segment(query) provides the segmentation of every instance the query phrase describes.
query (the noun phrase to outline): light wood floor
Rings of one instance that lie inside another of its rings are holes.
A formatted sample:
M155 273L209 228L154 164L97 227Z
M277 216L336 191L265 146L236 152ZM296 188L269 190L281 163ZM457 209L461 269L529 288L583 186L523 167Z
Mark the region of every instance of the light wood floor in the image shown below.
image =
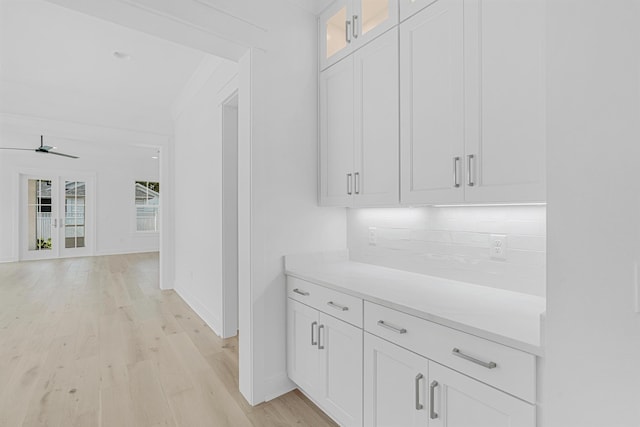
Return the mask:
M238 355L236 339L220 340L174 291L158 291L158 257L154 254L130 255L0 264L0 427L27 426L147 427L166 426L205 427L218 426L320 426L336 425L300 393L296 391L256 407L249 406L238 391Z

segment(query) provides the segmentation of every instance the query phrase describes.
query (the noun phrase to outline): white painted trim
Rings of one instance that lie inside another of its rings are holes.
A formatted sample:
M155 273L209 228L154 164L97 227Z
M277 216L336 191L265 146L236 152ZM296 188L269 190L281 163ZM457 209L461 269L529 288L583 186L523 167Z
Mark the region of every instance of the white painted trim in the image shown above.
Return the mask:
M169 135L160 134L127 129L116 128L83 123L57 120L39 117L16 114L0 113L0 125L4 128L26 129L31 130L38 134L47 134L61 138L84 141L89 140L96 143L123 144L144 147L153 147L166 146L170 139Z
M133 254L156 253L160 253L160 251L158 250L141 249L139 250L134 250L112 251L99 251L95 252L93 256L110 256L123 255Z
M265 379L265 401L269 401L287 393L297 388L296 384L291 381L288 377L287 372L282 372L278 374Z
M221 337L221 320L203 304L201 303L199 299L194 297L183 287L182 287L177 284L174 287L174 291L179 295L188 306L192 308L201 319L213 330L215 334Z

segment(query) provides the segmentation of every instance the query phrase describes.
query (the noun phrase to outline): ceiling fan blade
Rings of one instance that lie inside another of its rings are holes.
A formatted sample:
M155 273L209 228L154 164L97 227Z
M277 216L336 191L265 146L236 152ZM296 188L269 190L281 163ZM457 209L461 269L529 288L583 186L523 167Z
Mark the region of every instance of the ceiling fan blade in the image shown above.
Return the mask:
M77 156L62 153L51 151L44 151L44 150L40 152L46 152L44 153L51 154L66 157L76 159L80 158Z
M9 150L13 150L30 151L34 151L34 149L22 148L3 147L2 147L0 147L0 149Z

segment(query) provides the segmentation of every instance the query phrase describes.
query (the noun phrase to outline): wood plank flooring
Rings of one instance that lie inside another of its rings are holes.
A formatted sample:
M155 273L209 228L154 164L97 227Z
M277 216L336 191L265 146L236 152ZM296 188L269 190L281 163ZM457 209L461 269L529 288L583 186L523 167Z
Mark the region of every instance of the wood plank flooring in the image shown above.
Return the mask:
M0 427L37 426L61 427L256 426L335 426L333 422L297 390L255 407L248 405L238 390L238 348L236 339L223 340L216 336L175 292L158 290L158 254L136 254L117 256L97 257L0 264Z

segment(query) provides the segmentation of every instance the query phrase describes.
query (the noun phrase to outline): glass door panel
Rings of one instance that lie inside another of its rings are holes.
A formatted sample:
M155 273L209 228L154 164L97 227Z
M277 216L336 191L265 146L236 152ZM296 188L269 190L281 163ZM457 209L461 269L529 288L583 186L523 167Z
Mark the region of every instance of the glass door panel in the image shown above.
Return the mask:
M85 248L85 228L86 224L85 217L86 195L86 183L81 181L65 181L65 212L64 233L65 249L76 248Z
M389 19L390 0L361 0L362 29L361 34L364 35L375 28L382 24Z
M29 179L27 184L28 198L27 202L28 218L28 251L49 251L53 249L52 228L53 223L52 212L52 180Z
M337 53L346 48L348 43L347 40L346 28L347 22L347 7L345 5L327 19L325 26L326 42L326 59L330 58Z

